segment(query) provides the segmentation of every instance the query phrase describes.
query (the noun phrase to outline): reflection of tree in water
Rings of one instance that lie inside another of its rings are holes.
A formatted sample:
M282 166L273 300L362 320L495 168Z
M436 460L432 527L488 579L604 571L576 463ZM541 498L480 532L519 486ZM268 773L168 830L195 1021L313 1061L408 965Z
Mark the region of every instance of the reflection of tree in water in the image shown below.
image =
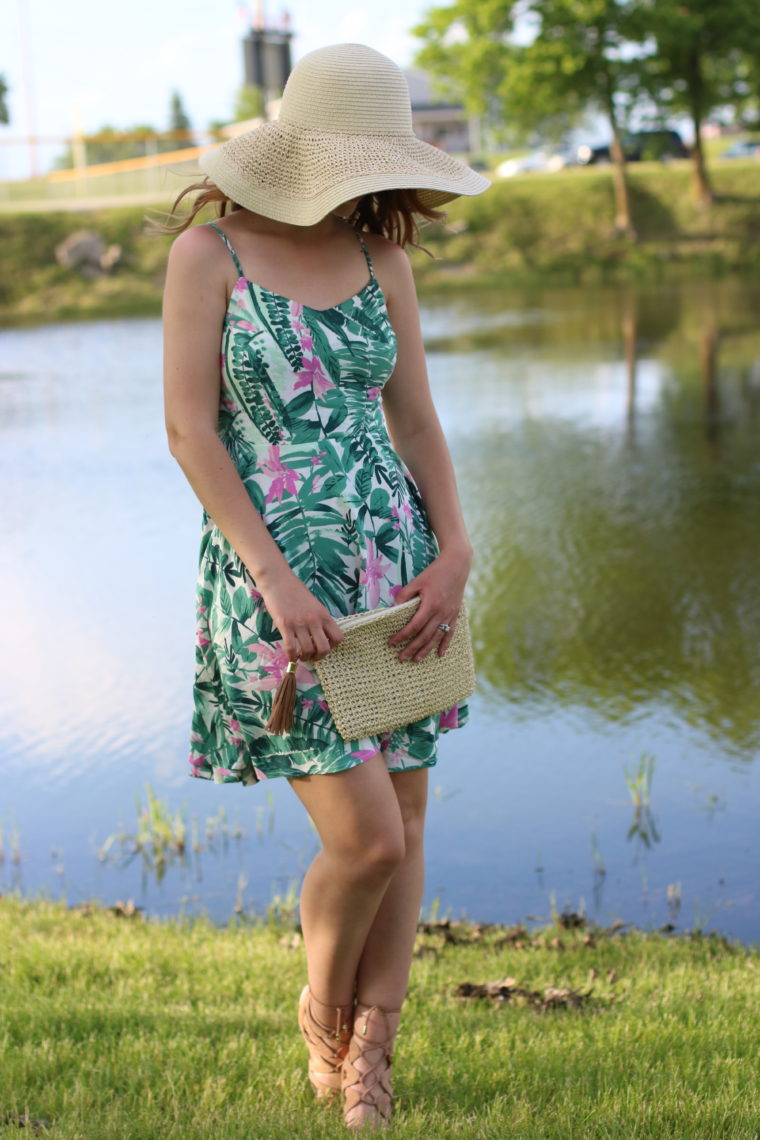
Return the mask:
M480 680L502 698L533 714L551 703L585 707L610 720L629 719L651 706L670 711L734 751L744 753L760 746L760 536L759 391L760 336L753 321L757 298L741 294L708 305L706 287L702 299L684 310L676 327L659 312L654 337L639 298L616 296L613 307L619 323L615 356L628 360L627 394L621 402L619 427L601 430L579 421L543 416L500 427L496 423L456 453L462 496L478 554L473 575L472 619ZM667 372L656 403L638 412L633 343L641 356L656 357ZM596 312L597 329L607 322Z

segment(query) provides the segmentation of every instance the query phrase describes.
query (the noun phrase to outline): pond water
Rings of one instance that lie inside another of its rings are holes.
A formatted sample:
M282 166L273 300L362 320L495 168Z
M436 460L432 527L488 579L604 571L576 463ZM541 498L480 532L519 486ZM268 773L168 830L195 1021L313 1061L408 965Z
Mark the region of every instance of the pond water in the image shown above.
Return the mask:
M425 913L509 923L547 919L553 910L582 910L595 921L717 930L747 942L760 940L758 809L760 737L760 286L726 281L692 287L473 293L427 300L422 307L431 384L458 474L461 497L477 553L469 590L478 679L468 728L445 736L430 778ZM3 647L0 663L0 889L112 902L131 898L151 915L203 911L222 923L237 909L262 911L275 894L291 893L317 847L314 831L286 780L248 787L190 780L186 758L194 652L194 588L202 509L166 446L162 409L160 321L141 318L3 331L0 379ZM149 794L186 819L198 850L158 866L142 855L119 861L119 842L101 859L99 849L120 828L132 835Z

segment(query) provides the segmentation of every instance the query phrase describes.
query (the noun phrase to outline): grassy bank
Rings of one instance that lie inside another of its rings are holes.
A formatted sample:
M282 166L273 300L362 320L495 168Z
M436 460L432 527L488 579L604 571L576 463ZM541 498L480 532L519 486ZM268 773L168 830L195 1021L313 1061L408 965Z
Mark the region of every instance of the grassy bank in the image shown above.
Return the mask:
M482 198L460 200L450 214L450 222L459 233L448 234L432 229L429 249L443 260L439 265L421 258L416 275L421 285L441 286L448 281L458 286L462 281L564 284L640 281L720 276L730 273L755 274L760 270L760 164L726 164L715 167L712 176L717 198L713 205L704 209L691 202L689 164L642 164L629 168L632 215L638 238L634 243L613 233L614 204L612 179L609 171L591 168L556 174L538 174L495 184Z
M760 273L760 164L739 162L716 165L712 175L718 200L706 210L691 203L689 164L640 164L629 170L637 242L621 239L612 233L613 187L609 169L573 169L551 175L539 174L497 182L483 197L459 200L450 206L447 225L437 224L425 230L425 243L437 260L415 251L413 258L421 292L460 287L466 282L479 285L570 284L719 276L730 273ZM151 315L159 314L165 262L171 238L145 234L145 206L88 211L0 214L0 246L5 264L0 279L0 323L9 324L94 316ZM92 228L124 251L116 271L91 282L57 264L53 250L67 235L80 228Z
M760 1028L756 1014L760 997L760 947L746 948L716 935L647 933L616 925L602 930L586 923L582 916L566 914L537 929L421 924L395 1057L396 1119L390 1135L408 1138L635 1138L692 1137L748 1140L760 1135L756 1080ZM224 929L202 920L146 921L121 907L77 906L8 896L0 900L0 1018L3 1065L0 1069L0 1138L39 1134L67 1140L323 1138L344 1134L339 1108L315 1104L305 1077L305 1049L296 1028L295 1006L304 977L304 955L299 933L283 923L239 920ZM472 984L494 982L493 997L479 996Z

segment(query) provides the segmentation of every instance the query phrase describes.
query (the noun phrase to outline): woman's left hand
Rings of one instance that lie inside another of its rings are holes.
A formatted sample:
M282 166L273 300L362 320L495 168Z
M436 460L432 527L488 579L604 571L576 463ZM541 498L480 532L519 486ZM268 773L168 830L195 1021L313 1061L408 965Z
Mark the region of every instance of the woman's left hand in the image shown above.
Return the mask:
M471 564L471 557L443 550L425 569L398 592L395 597L395 604L408 601L419 594L421 600L416 612L406 625L389 639L388 645L395 646L404 641L408 641L399 654L399 660L421 660L436 648L439 656L443 656L452 638L464 595L464 590ZM444 632L439 628L439 624L448 624L450 629Z

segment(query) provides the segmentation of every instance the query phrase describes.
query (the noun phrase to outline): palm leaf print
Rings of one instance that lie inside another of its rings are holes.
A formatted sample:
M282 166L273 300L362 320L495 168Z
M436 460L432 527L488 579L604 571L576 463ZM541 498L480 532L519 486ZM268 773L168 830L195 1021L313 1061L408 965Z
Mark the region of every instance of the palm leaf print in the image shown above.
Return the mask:
M391 442L378 397L395 368L398 347L381 289L368 286L348 302L321 311L299 306L252 283L240 272L222 329L221 392L216 430L255 507L290 568L334 616L392 604L399 588L421 573L437 555L437 544L418 489ZM285 663L283 639L249 570L204 508L196 590L196 665L190 753L191 775L226 783L343 771L380 747L389 749L391 771L434 765L439 734L468 721L465 702L446 714L404 726L382 742L379 737L347 742L339 736L315 673L303 663L297 674L293 729L281 737L265 729Z
M277 443L289 430L289 417L287 409L271 376L261 348L254 344L251 337L236 337L234 329L229 333L231 365L228 371L235 373L234 390L235 394L255 426L269 443Z
M300 371L303 367L303 354L299 338L292 325L292 317L289 300L276 294L262 290L262 300L270 319L271 328L280 348L294 372Z

